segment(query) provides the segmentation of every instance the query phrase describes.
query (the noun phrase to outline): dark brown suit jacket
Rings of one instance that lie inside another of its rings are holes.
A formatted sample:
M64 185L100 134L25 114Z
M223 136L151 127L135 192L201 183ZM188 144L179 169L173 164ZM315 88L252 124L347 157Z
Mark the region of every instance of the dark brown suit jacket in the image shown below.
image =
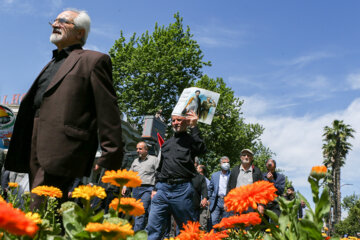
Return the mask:
M44 94L42 104L39 111L39 125L37 133L36 151L39 163L48 173L61 176L79 177L90 174L98 145L98 137L102 151L102 155L98 161L99 165L108 169L120 169L123 155L121 133L121 123L116 96L112 83L112 66L109 56L95 51L76 49L71 52L52 80ZM5 164L6 169L18 172L28 172L34 115L33 103L37 85L38 77L22 101L20 106L15 125ZM39 75L40 76L47 66L46 66Z

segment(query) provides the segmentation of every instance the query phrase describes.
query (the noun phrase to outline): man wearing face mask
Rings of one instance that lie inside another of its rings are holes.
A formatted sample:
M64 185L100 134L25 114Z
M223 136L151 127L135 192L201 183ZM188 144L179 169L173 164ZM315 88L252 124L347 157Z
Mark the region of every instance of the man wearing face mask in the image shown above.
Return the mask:
M227 187L227 193L233 189L242 186L246 185L251 184L257 181L263 180L263 176L259 168L258 168L252 164L253 162L253 152L249 149L244 149L241 151L241 155L240 157L241 161L241 165L236 165L231 171ZM260 213L264 213L264 206L260 205L258 205L258 209Z
M216 172L212 174L209 187L210 197L210 204L211 220L212 226L220 222L225 212L224 207L224 197L226 196L227 186L229 178L230 172L230 161L228 157L224 156L220 160L221 171Z

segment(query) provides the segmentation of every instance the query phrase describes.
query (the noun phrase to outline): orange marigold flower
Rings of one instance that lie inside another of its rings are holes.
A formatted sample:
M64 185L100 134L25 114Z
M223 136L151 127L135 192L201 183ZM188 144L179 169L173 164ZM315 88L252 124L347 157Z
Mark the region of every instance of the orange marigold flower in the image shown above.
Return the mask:
M205 232L201 239L204 240L221 240L221 239L229 237L229 235L228 235L226 230L217 232L214 232L213 228L210 232L206 233Z
M327 172L327 170L326 166L322 165L323 166L316 166L312 167L310 175L311 176L319 180L320 179L325 177Z
M256 210L258 204L262 204L266 205L269 202L274 200L278 196L274 193L278 190L274 186L274 184L267 181L257 181L255 183L239 187L231 190L224 199L225 205L227 207L227 211L233 211L241 213L251 207Z
M12 207L12 205L4 202L0 202L0 228L12 234L17 235L27 235L31 237L33 237L39 229L35 222L34 222L26 217L24 213L20 210Z
M14 182L8 182L8 186L11 188L15 188L18 187L18 183Z
M95 197L97 197L103 199L106 197L105 189L102 187L94 185L95 186L85 185L87 186L83 185L74 189L74 190L72 193L72 198L83 198L89 201L91 199Z
M215 228L227 228L242 227L246 227L250 225L257 225L261 223L261 219L258 213L256 212L250 212L250 213L232 216L227 218L223 218L220 223L217 224L212 227Z
M42 220L39 214L37 213L28 212L25 216L29 219L33 221L33 222L37 224L41 224L42 222Z
M106 171L104 176L102 178L102 182L111 184L119 187L123 186L132 187L136 187L140 186L142 181L138 175L138 173L133 171L129 171L125 169L121 170L116 170Z
M38 186L31 190L31 192L40 196L48 196L52 197L61 198L62 196L62 191L58 188L52 186L48 186L42 185L44 186Z
M200 231L199 226L200 228L200 223L198 222L194 222L188 221L186 225L184 223L183 226L183 230L180 230L180 234L177 237L178 239L183 240L197 240L201 239L202 231Z
M144 203L139 200L141 199L136 200L135 198L121 198L120 203L119 212L122 212L129 215L135 216L139 216L144 214L145 212L143 204ZM116 210L119 203L119 199L115 197L109 205L109 207L114 209Z
M101 232L101 234L107 237L106 239L110 239L108 237L110 236L112 237L111 239L125 239L129 236L133 236L134 235L134 231L132 230L132 226L128 223L124 225L117 224L113 223L105 222L103 223L88 223L85 229L85 231L92 232Z

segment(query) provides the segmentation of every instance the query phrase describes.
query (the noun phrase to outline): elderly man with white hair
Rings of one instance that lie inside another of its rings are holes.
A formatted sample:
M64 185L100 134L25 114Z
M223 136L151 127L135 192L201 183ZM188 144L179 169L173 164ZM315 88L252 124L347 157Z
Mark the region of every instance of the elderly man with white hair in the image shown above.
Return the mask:
M90 175L99 141L102 153L94 168L103 167L107 169L120 169L123 155L121 135L121 124L120 115L117 104L117 98L112 83L112 67L110 57L102 53L88 50L83 50L82 47L86 42L90 27L90 18L86 12L71 9L61 12L51 24L52 28L50 40L58 48L53 51L53 56L51 60L43 69L22 101L19 109L5 164L5 168L12 171L29 173L30 185L31 189L41 185L51 185L59 188L64 192L61 201L66 200L68 190L75 178ZM32 207L40 206L41 199L33 195L34 201Z

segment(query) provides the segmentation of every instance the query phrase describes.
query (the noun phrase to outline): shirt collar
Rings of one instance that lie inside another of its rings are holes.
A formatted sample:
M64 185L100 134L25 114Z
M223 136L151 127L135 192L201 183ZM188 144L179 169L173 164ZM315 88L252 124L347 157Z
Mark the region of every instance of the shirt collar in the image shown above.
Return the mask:
M82 46L79 44L74 44L76 45L72 45L63 49L59 52L57 49L53 50L53 59L55 59L57 61L67 57L73 50L78 49L82 49Z
M144 158L146 159L141 159L139 156L139 161L144 161L148 159L149 154L146 154L148 155Z
M253 170L252 166L250 166L248 170L245 170L241 164L240 166L240 171L248 172L252 172Z

